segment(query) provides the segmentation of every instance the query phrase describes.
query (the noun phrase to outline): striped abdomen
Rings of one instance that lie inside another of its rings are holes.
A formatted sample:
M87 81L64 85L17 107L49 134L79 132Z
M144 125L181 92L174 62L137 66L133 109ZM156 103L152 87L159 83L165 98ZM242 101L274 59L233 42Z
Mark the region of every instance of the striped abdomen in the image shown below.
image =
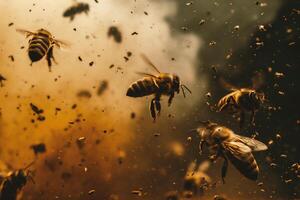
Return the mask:
M252 153L246 153L237 157L235 156L231 153L227 151L226 154L228 158L237 169L246 177L252 180L257 180L258 176L259 170L257 163Z
M45 35L38 34L34 36L33 37L29 42L28 54L30 58L31 61L34 62L38 61L44 57L48 51L50 44L49 37Z
M153 78L151 77L146 77L144 78L139 80L131 84L128 90L127 91L126 95L132 97L141 97L153 94L158 90L157 86L156 86Z

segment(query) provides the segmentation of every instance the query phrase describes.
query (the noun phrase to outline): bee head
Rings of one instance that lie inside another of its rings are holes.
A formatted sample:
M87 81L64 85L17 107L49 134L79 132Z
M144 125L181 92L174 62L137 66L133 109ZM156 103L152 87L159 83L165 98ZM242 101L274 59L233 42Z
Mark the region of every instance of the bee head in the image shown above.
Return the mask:
M173 73L173 78L172 82L173 86L175 92L179 93L180 91L180 79L178 75L174 74Z
M179 76L175 74L173 74L172 77L173 77L172 80L173 87L175 92L180 93L180 87L182 91L184 97L186 96L185 93L185 88L190 94L191 92L191 91L186 85L182 84L181 84Z

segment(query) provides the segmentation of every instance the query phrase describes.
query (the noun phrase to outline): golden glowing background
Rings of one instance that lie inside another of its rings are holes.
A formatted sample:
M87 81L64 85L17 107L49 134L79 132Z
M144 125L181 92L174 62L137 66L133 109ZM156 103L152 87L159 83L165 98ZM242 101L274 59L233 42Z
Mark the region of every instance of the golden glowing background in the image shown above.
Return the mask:
M192 155L197 155L197 147L188 142L186 132L190 122L196 119L190 113L201 113L205 119L206 113L200 109L195 110L195 105L204 105L208 82L205 74L198 76L197 67L202 63L197 53L203 49L203 38L193 33L182 33L173 29L165 19L173 19L179 7L175 1L155 1L111 0L87 1L90 5L90 13L76 16L74 22L62 17L62 12L75 2L70 0L61 1L47 0L36 1L30 0L0 0L1 17L0 24L0 72L7 80L4 87L0 88L0 159L14 169L21 168L36 158L29 146L42 142L46 144L47 152L38 156L35 164L32 168L35 172L35 184L28 182L23 191L23 200L46 199L112 199L118 196L120 200L127 199L163 199L166 191L180 189L186 168L191 161L195 159ZM179 75L183 83L189 86L194 94L185 99L181 95L176 95L172 106L167 108L166 99L162 101L162 113L156 124L152 123L148 111L149 98L134 99L125 96L128 85L140 77L135 71L153 72L138 55L145 53L163 72L173 72ZM61 49L55 48L54 55L57 62L49 73L45 59L31 66L26 50L28 41L24 36L16 32L16 27L32 31L42 28L49 30L56 38L70 43L70 47ZM264 199L269 194L262 193L256 183L246 180L230 166L228 185L219 184L215 191L210 191L205 198L211 199L216 193L224 194L232 199L246 199L253 194L258 199ZM122 34L124 40L120 44L107 37L107 31L110 26L117 26ZM250 27L256 19L254 14L245 20L246 16L240 18L242 25L241 32L248 33L254 29ZM222 34L216 31L229 17L223 17L220 10L219 22L214 26L209 24L204 34ZM277 1L266 9L262 22L266 23L272 19L279 5ZM44 110L45 122L37 121L29 105L31 102ZM108 88L101 96L97 95L98 86L102 80L108 80ZM78 98L77 93L81 90L90 90L92 98ZM213 177L219 181L220 162L210 172ZM231 44L224 42L224 46L233 45L234 50L247 41L244 37L238 42ZM84 148L79 149L76 142L79 137L86 137ZM131 194L131 190L143 190L142 198ZM126 63L124 57L129 50L133 54ZM137 115L135 119L130 118L133 112ZM95 193L90 196L88 192L94 189ZM237 8L242 5L234 1ZM14 56L14 63L8 56ZM82 62L78 61L78 56L82 58ZM7 25L13 21L12 27ZM213 60L214 54L208 58ZM71 108L76 103L76 109ZM62 111L56 112L57 107ZM133 31L139 34L132 35ZM88 65L93 61L93 66Z

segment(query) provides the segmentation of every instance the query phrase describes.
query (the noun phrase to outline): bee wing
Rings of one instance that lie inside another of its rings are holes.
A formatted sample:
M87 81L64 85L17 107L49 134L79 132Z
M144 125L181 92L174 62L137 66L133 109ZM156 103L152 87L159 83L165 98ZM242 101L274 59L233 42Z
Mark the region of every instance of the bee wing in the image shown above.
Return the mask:
M231 141L229 142L223 142L223 145L224 149L228 150L229 151L233 154L237 156L240 156L247 153L251 153L252 152L251 148L242 142L236 141Z
M143 72L135 72L138 74L143 76L147 76L155 78L157 78L157 76L147 73Z
M241 173L246 177L252 180L257 180L259 170L255 159L249 147L241 142L237 142L236 141L232 142L223 142L222 145L224 149L226 157L228 158L235 167Z
M23 29L16 29L16 31L26 36L26 38L32 35L35 35L36 33Z
M161 73L158 69L150 60L151 59L149 59L143 54L141 54L142 59L148 64L157 72L160 74Z
M263 143L259 141L252 138L247 137L243 136L237 135L238 140L243 143L247 145L252 151L263 151L268 149L268 147Z
M53 39L55 45L59 48L69 48L71 45L69 42L61 40L55 39Z

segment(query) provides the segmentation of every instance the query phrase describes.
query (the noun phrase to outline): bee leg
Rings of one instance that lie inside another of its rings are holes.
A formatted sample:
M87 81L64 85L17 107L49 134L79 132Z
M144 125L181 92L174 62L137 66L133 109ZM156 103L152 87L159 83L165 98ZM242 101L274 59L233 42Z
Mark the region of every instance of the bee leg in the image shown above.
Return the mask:
M202 139L199 144L199 154L202 155L204 143L205 143Z
M155 99L155 106L157 111L158 111L157 115L159 116L160 115L161 107L160 100L160 96L156 96Z
M156 117L156 113L154 104L155 100L154 97L151 101L150 106L150 112L153 119L155 122Z
M53 46L51 46L47 53L47 58L45 59L47 59L49 71L51 72L51 68L52 64L51 60L52 58L54 62L56 62L53 56Z
M168 106L171 106L172 101L174 97L174 91L170 96L168 100Z
M225 184L225 178L227 173L228 165L228 161L226 157L224 155L224 160L221 173L223 184Z
M251 113L251 124L254 125L255 125L254 119L255 121L255 116L256 112L253 110Z

